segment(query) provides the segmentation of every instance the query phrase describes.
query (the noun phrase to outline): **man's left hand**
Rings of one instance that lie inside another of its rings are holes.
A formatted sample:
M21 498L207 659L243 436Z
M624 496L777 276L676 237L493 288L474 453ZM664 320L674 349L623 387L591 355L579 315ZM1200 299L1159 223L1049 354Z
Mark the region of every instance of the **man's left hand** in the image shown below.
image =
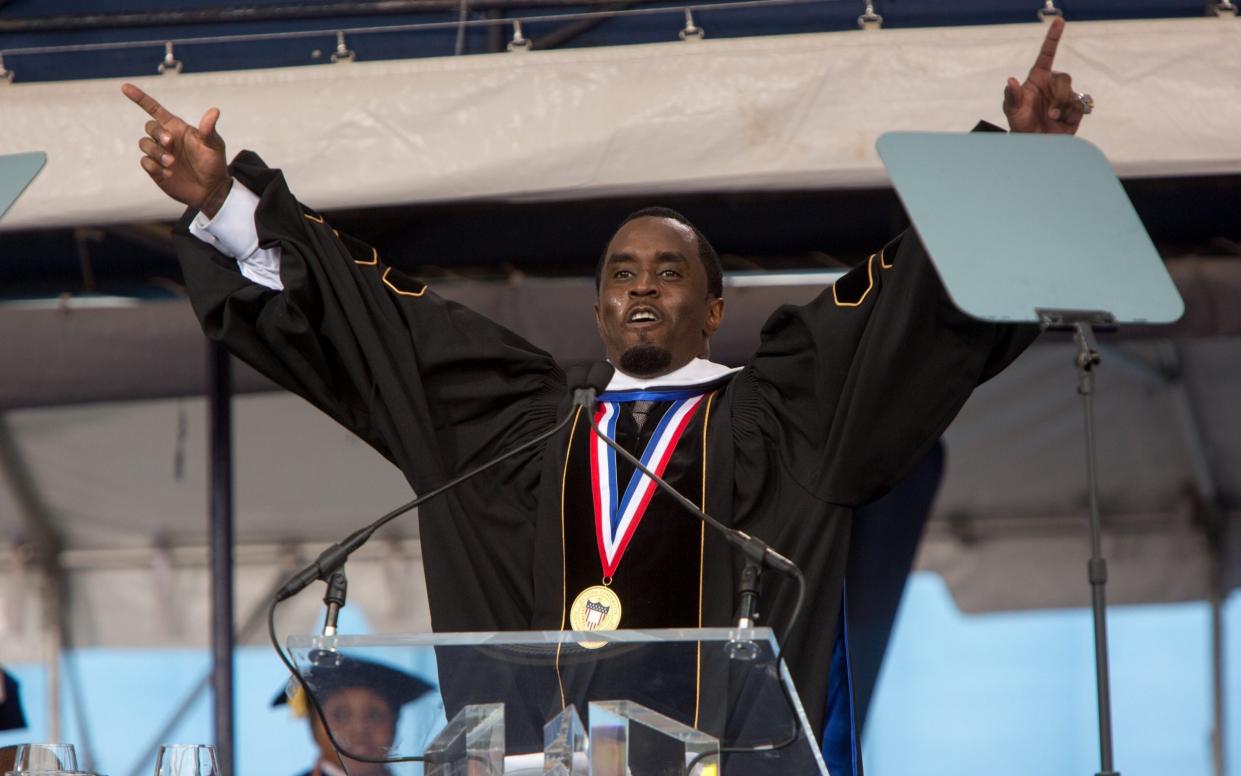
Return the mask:
M1059 41L1065 26L1063 18L1058 17L1050 24L1039 54L1024 83L1019 83L1016 78L1009 77L1004 94L1004 109L1011 131L1016 132L1058 134L1075 134L1081 122L1084 112L1083 102L1072 88L1071 77L1067 73L1053 72L1052 65Z

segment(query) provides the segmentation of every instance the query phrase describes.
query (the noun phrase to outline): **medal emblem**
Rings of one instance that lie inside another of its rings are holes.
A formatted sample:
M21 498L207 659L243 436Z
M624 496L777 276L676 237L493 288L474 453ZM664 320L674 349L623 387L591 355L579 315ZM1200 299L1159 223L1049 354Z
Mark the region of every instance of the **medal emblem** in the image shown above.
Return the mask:
M622 607L620 599L610 588L600 585L595 585L585 589L575 598L570 608L570 626L573 631L608 631L617 629L621 621Z

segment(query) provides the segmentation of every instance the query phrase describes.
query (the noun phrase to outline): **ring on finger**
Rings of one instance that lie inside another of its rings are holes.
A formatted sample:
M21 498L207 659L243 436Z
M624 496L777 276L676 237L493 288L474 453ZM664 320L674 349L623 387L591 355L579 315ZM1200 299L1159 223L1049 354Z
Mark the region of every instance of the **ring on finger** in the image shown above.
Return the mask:
M1095 107L1095 102L1093 97L1088 93L1083 93L1075 92L1074 96L1084 116L1092 113Z

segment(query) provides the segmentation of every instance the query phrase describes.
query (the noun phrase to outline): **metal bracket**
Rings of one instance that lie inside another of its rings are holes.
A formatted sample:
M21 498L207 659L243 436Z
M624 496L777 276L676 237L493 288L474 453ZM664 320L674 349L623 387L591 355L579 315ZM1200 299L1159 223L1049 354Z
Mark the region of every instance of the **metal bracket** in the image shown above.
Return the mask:
M356 61L356 53L347 47L344 32L337 31L336 35L337 43L336 48L330 57L331 62L336 63L350 63Z
M691 41L703 39L705 32L703 29L695 25L691 9L686 7L684 10L685 22L685 26L679 33L680 40L689 40Z
M881 29L883 22L883 17L875 12L873 0L867 0L864 12L857 20L859 28L865 30L876 30Z
M174 44L171 42L164 42L165 52L164 57L158 67L158 72L163 75L176 75L181 73L183 68L183 63L175 58L174 51Z
M1049 23L1058 17L1063 17L1062 11L1056 7L1053 0L1045 0L1044 6L1038 12L1039 20L1045 23Z
M1115 331L1117 327L1115 316L1108 311L1086 310L1035 309L1041 326L1044 330L1059 331L1076 331L1078 323L1085 323L1096 331Z
M514 31L512 40L507 44L507 50L511 52L520 51L529 51L531 48L531 41L524 37L520 20L512 19Z

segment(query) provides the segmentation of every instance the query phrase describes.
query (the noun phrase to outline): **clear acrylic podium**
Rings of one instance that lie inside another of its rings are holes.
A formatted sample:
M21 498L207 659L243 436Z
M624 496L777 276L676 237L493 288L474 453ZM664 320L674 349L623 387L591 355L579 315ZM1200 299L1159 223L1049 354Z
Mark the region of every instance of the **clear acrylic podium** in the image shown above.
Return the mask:
M392 776L484 776L501 773L612 776L713 776L827 774L815 735L807 736L807 719L786 671L776 669L776 641L769 628L747 629L681 629L597 632L512 632L366 636L290 636L289 650L312 695L323 705L347 682L341 666L361 659L414 674L434 688L403 707L394 729L382 736L360 730L357 720L328 714L327 724L342 749L370 757L423 759L386 765Z

